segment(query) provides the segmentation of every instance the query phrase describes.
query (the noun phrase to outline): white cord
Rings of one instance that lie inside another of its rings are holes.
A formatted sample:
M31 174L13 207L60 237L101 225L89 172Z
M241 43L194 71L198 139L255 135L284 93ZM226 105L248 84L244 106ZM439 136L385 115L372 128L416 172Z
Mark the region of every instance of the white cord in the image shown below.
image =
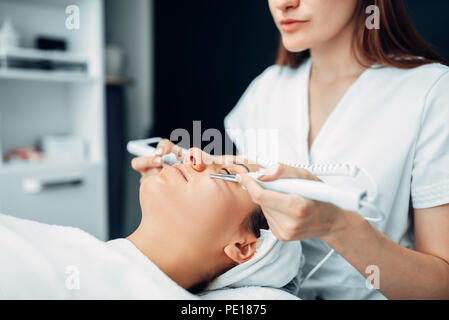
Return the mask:
M378 186L371 174L363 168L358 168L359 170L364 172L365 176L367 176L373 188L373 191L371 195L369 196L368 201L373 202L374 202L375 198L376 200L378 196ZM382 216L384 216L382 212L381 211Z
M360 203L362 206L367 208L370 209L370 210L378 213L378 217L364 217L365 220L373 222L379 222L385 219L385 214L379 209L370 202L365 200L362 200Z
M299 289L302 284L303 283L309 279L326 261L335 251L334 249L331 249L325 257L309 272L301 281L296 290L296 296L298 293Z
M296 289L295 295L297 296L299 292L299 290L302 284L306 281L324 264L335 251L334 249L331 249L323 259L304 277L300 282L297 288ZM371 203L368 201L364 200L359 203L363 206L367 208L378 213L379 217L363 217L365 220L373 222L378 222L382 221L385 217L385 214L375 206Z

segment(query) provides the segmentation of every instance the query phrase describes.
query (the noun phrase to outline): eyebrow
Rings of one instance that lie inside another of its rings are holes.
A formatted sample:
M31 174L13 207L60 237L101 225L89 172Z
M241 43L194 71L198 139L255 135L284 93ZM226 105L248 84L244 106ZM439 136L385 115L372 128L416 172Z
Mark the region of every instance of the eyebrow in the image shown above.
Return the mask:
M233 164L243 166L249 173L250 171L250 169L245 165L241 163L239 163L235 161L233 161Z

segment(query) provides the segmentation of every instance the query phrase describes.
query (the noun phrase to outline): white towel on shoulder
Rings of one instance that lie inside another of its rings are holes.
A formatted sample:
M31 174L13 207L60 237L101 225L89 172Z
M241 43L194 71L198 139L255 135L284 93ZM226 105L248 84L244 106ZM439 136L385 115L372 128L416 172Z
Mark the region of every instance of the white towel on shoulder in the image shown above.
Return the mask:
M101 241L79 229L67 227L53 226L0 214L0 299L199 299L179 286L166 275L134 246L131 242L125 239L120 239L107 242Z
M129 241L125 239L120 239L104 242L77 228L49 225L0 214L0 299L200 299L175 283ZM262 230L262 235L255 256L249 261L239 265L220 276L210 285L207 292L199 297L203 299L294 299L295 297L280 289L292 280L297 274L302 262L301 246L299 242L284 243L277 241L270 232Z

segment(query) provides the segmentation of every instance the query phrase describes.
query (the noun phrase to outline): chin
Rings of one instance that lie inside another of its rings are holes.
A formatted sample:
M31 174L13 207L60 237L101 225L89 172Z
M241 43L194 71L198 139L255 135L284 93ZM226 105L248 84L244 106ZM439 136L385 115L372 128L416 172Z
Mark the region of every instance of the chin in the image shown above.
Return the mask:
M298 39L298 37L287 36L287 37L284 36L282 41L285 48L290 52L295 53L299 53L307 50L311 48L312 46L309 42L302 39Z

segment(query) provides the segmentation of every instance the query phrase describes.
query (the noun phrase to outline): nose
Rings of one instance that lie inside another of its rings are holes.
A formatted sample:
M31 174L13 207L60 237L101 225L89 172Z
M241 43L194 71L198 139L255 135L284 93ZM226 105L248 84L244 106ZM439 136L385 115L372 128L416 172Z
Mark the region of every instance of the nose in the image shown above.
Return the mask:
M288 11L289 9L293 9L297 8L300 4L300 0L276 0L276 2L275 7L279 10L284 11Z
M183 162L185 165L189 165L195 170L199 172L200 172L204 171L207 167L207 165L209 165L213 163L213 157L204 152L200 149L196 148L192 148L190 149L189 149L185 157Z

